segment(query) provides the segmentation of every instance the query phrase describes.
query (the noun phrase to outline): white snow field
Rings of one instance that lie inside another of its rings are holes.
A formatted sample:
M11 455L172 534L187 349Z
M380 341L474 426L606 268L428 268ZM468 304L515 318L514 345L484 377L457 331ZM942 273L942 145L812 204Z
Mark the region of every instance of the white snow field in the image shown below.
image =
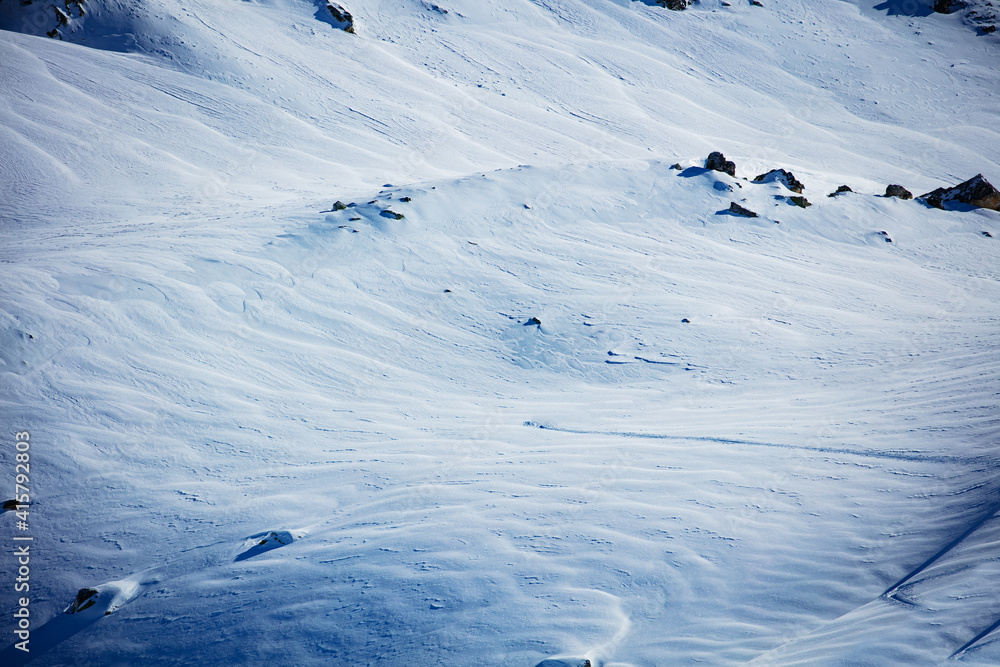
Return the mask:
M0 31L0 489L15 490L15 432L30 431L30 527L3 512L1 664L16 665L548 665L1000 665L1000 212L982 209L944 210L881 195L891 182L919 194L981 174L1000 185L1000 36L973 32L960 15L931 14L928 1L702 0L683 12L625 0L350 0L356 35L336 29L312 0L87 0L54 40L41 34L51 3L1 2ZM31 536L30 592L15 593L14 536ZM751 180L774 167L793 171L812 207L796 207L783 184ZM30 595L30 653L16 648L20 596ZM736 162L736 177L701 168L713 149ZM84 588L94 605L63 613ZM733 201L761 215L751 219L728 212Z

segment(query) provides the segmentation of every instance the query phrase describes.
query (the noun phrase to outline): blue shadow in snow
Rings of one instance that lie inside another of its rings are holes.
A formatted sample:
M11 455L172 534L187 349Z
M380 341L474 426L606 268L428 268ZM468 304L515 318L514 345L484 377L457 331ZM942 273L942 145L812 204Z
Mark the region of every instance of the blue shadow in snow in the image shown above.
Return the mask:
M30 641L28 645L30 652L25 652L19 649L13 644L0 651L0 663L6 667L18 667L38 658L71 637L83 630L103 616L97 615L86 615L59 613L40 627L31 630Z
M705 174L711 170L701 167L688 167L679 173L678 176L689 178Z
M886 0L886 1L874 6L874 10L887 11L887 15L897 15L919 17L924 17L929 16L934 13L930 0Z

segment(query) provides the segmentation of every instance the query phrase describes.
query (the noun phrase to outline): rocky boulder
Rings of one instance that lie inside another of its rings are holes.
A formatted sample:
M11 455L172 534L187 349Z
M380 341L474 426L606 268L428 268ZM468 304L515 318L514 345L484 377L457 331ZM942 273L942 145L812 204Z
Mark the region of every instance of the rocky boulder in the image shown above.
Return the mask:
M796 179L792 173L782 169L774 169L766 173L759 175L753 179L753 182L781 182L788 190L800 194L804 191L804 185Z
M63 611L68 614L74 614L85 610L94 605L97 601L99 591L93 588L84 588L79 590L77 595L73 602Z
M759 217L758 214L740 205L732 201L728 211L736 215L745 217L754 218Z
M688 0L656 0L657 4L668 9L678 11L686 9L688 5Z
M976 207L1000 211L1000 192L985 179L981 173L972 178L951 188L939 188L923 195L919 198L929 205L943 210L950 203L958 203Z
M829 194L828 197L834 197L847 192L854 192L849 186L845 185L840 185L835 192Z
M913 199L912 193L902 186L897 184L892 184L887 186L884 197L896 197L905 200Z
M317 4L321 6L317 13L317 17L326 22L348 33L355 34L355 26L353 17L350 12L340 5L335 3L320 0Z
M716 151L709 154L705 163L705 168L711 170L717 171L729 174L730 176L735 177L735 162L726 160L725 156L720 152Z

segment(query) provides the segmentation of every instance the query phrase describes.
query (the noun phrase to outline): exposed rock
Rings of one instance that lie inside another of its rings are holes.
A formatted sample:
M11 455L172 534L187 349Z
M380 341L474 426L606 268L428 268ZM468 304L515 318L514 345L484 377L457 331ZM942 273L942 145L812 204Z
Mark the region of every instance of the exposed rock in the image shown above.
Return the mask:
M986 231L982 231L981 233L984 237L989 238L993 238L992 234L990 232Z
M879 235L884 237L884 240L889 243L892 243L892 239L889 236L887 232L883 230L879 232Z
M3 502L2 506L0 508L4 511L13 511L17 509L18 503L17 501L12 499L13 500L8 500Z
M248 537L244 543L242 551L235 557L234 562L241 562L283 546L289 545L294 542L296 538L290 531L284 530L273 530L256 534Z
M849 186L845 185L840 185L835 192L829 194L828 197L834 197L840 194L847 192L854 192Z
M339 211L344 210L349 207L341 201L337 200L332 207L332 211Z
M412 200L410 197L406 196L404 197L402 197L399 201L408 203L409 202L413 201Z
M77 596L71 605L65 609L65 613L74 614L83 611L96 603L99 591L92 588L84 588L79 590Z
M728 210L733 213L737 215L753 218L759 217L757 213L754 212L741 206L735 202L731 202L731 204Z
M689 3L688 0L656 0L657 4L668 9L678 11L686 9Z
M806 208L812 205L805 197L801 196L793 196L789 197L789 201L797 206L802 208Z
M683 323L690 323L690 321L688 318L684 318L680 321Z
M766 173L759 175L753 179L753 182L767 182L776 181L781 183L787 188L793 192L801 194L804 189L804 185L796 179L792 173L782 169L774 169Z
M536 665L536 667L592 667L592 663L589 659L583 658L567 658L562 659L546 659Z
M541 325L541 321L536 317L532 317L524 323L524 326L539 326Z
M286 545L292 543L294 540L294 536L287 531L269 531L267 534L257 539L257 546L264 546L273 543L277 545Z
M1000 192L985 179L981 173L962 183L951 188L940 188L919 197L929 205L937 208L944 209L948 203L956 202L976 207L1000 211Z
M670 169L679 171L683 170L683 167L678 163L674 163L676 164L671 165Z
M398 220L404 219L405 216L403 214L394 212L389 209L381 211L380 216L391 219Z
M757 0L750 0L750 4L754 6L761 7L763 7L763 4Z
M735 177L735 173L736 167L734 162L726 160L723 153L716 151L709 154L705 163L705 168L711 170L718 171L729 174L730 176Z
M936 0L934 4L934 11L938 13L948 14L953 13L968 6L966 0Z
M885 197L896 197L905 200L913 199L913 194L902 186L897 184L891 184L886 187Z
M44 34L51 38L62 40L72 36L79 37L84 24L84 19L89 12L89 4L86 9L83 3L91 0L8 0L7 10L0 17L0 29L13 30L35 35Z
M326 2L326 9L337 24L338 27L348 33L355 34L354 20L352 15L343 7L336 3Z

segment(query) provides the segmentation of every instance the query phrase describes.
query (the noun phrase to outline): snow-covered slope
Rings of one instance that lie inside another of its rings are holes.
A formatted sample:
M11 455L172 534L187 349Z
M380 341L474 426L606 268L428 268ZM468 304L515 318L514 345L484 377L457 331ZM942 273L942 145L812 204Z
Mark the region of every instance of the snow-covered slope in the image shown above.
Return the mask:
M907 15L864 2L700 3L683 12L612 0L423 3L407 0L353 2L354 36L319 20L312 1L155 1L127 14L128 5L104 2L63 41L10 32L0 34L1 293L0 382L4 433L32 432L32 654L7 647L2 662L44 664L535 664L553 656L605 665L756 664L997 664L1000 588L996 574L999 212L934 210L919 202L875 196L899 182L918 194L980 174L1000 183L996 35L974 36L953 17ZM746 180L776 167L793 170L812 206L799 209L783 185ZM737 162L736 178L700 167L716 148ZM87 587L96 604L73 615L62 612ZM732 201L761 214L749 219L727 212ZM13 480L13 445L0 454ZM826 197L843 183L856 192Z

